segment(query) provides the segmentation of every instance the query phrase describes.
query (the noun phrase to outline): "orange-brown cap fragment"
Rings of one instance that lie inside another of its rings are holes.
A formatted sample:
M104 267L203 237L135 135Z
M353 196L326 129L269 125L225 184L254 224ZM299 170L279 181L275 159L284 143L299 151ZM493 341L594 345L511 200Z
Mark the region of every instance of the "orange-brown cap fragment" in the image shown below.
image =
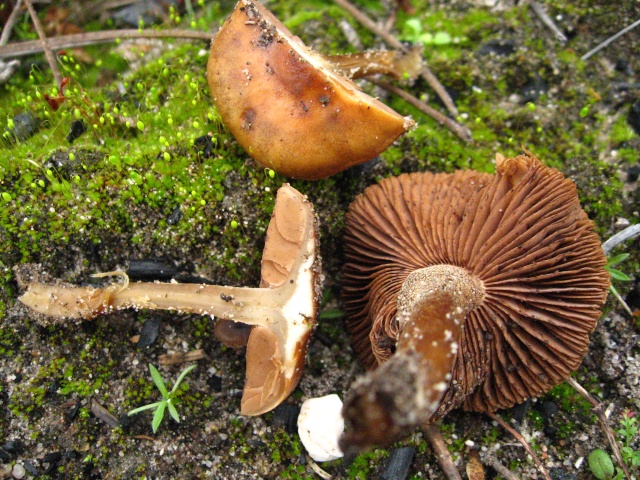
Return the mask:
M459 334L457 355L451 374L450 387L432 421L461 405L469 411L496 411L544 393L576 370L585 354L609 287L609 275L604 268L606 261L592 223L580 206L575 185L558 171L544 166L530 153L510 159L499 156L495 176L466 170L448 174L414 173L386 179L368 189L351 204L346 220L346 263L344 273L344 299L353 346L366 366L373 368L390 357L398 341L397 300L405 279L414 271L436 265L452 265L463 269L484 285L484 298L467 316Z
M385 105L364 93L351 81L335 72L333 65L309 49L266 9L256 1L240 0L232 14L220 30L212 43L207 70L207 77L214 101L226 125L237 140L257 162L287 176L312 180L328 177L357 164L370 160L383 151L414 123L411 119L403 117Z
M246 378L240 411L245 415L258 415L273 409L289 396L298 383L303 372L310 337L316 324L317 307L321 292L321 270L317 241L317 226L312 206L306 198L290 186L280 188L266 236L261 265L261 288L282 292L281 318L268 319L269 325L254 325L249 336L246 357Z

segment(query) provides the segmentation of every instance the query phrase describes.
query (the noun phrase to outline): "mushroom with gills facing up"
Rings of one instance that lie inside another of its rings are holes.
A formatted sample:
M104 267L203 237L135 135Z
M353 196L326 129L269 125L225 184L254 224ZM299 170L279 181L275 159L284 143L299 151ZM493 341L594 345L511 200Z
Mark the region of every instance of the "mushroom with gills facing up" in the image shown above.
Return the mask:
M224 123L242 147L259 163L283 175L301 179L314 180L327 177L374 158L415 124L411 118L402 116L387 106L363 92L358 86L339 72L340 68L307 47L284 26L276 17L256 0L240 0L230 16L213 39L207 69L207 78L213 99ZM345 70L361 71L352 64L356 58L342 58Z
M312 205L303 195L289 185L284 185L278 191L273 213L267 231L261 266L261 288L218 286L204 284L129 282L98 288L30 283L26 292L20 297L20 301L35 311L50 317L90 319L100 314L114 312L125 308L148 309L162 309L213 316L253 326L247 340L242 340L243 333L236 333L224 327L227 342L246 343L246 377L240 411L244 415L259 415L274 408L284 400L296 386L302 374L309 339L315 326L321 279L320 257L317 248L317 227ZM111 273L125 275L121 271Z
M345 400L343 412L348 429L341 439L342 450L355 452L375 446L383 446L421 426L430 426L454 408L490 413L540 395L567 379L581 364L610 286L606 260L592 222L581 208L574 183L527 152L509 160L497 154L495 175L462 170L452 174L413 173L385 179L370 187L352 203L346 217L344 284L343 298L352 345L369 372L355 382Z

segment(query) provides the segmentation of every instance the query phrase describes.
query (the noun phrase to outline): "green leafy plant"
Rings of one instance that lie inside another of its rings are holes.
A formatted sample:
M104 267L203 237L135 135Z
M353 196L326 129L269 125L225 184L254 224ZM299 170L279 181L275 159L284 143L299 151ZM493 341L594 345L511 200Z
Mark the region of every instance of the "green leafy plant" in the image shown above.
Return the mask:
M421 43L424 45L447 45L453 42L450 34L444 31L440 31L433 34L429 32L424 32L420 20L413 18L406 21L403 27L401 36L403 40L406 40L415 43Z
M620 428L617 432L622 444L621 454L623 462L632 470L637 469L640 465L640 450L634 450L633 443L637 437L638 433L638 422L633 411L627 409L622 412L621 417L619 422ZM624 472L619 468L615 468L609 454L605 451L601 449L596 449L589 454L588 462L590 470L597 479L602 480L620 480L625 478Z
M638 422L634 412L628 409L627 409L622 412L620 423L620 428L617 432L622 439L622 447L621 452L624 462L630 467L640 467L640 450L634 450L632 444L638 433Z
M588 458L589 467L594 476L599 480L616 480L624 478L624 474L619 468L617 473L615 472L613 463L608 453L601 449L597 449L592 451Z
M631 281L631 278L623 272L618 269L613 267L621 263L627 259L631 255L627 253L622 253L609 258L606 265L605 264L605 269L609 271L610 275L613 280L626 281ZM615 295L618 292L612 284L610 287L611 292Z
M134 409L128 412L129 417L130 416L146 410L155 409L155 411L152 422L152 429L155 434L163 419L165 411L168 408L170 415L175 421L179 423L180 419L177 411L175 407L175 399L177 396L179 386L189 372L190 373L197 365L192 365L183 370L178 377L170 393L167 389L160 373L152 364L149 364L149 368L153 381L162 395L163 399L157 402Z

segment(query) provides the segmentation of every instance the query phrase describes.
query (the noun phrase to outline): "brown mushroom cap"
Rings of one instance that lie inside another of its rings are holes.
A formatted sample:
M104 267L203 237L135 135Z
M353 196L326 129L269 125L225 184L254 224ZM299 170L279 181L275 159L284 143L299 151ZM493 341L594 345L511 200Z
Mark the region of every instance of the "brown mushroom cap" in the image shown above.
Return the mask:
M324 178L371 159L383 151L400 135L413 125L413 121L400 115L385 105L364 93L351 81L335 72L331 64L309 49L266 9L256 1L240 0L232 14L220 30L212 43L207 70L207 77L214 101L225 124L237 140L257 162L284 175L311 180Z
M368 189L353 202L347 215L345 243L347 262L344 269L344 298L353 345L364 365L372 369L390 357L398 340L397 299L404 281L413 271L435 265L451 265L463 268L484 285L484 299L467 316L461 329L449 388L432 420L461 405L468 410L483 412L507 408L528 398L538 396L564 380L578 367L588 348L589 335L595 327L609 287L609 275L604 268L606 261L592 223L580 206L575 185L558 171L546 167L528 152L513 159L497 156L497 173L493 175L469 171L458 171L452 174L413 173L386 179Z

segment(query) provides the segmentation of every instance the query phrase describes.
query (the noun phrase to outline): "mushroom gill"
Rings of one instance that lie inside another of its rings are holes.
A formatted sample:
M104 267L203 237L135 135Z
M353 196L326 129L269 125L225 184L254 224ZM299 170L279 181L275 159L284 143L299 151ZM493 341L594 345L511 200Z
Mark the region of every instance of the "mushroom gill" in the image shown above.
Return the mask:
M345 445L360 448L388 443L408 429L437 420L455 408L488 413L542 394L569 377L582 361L609 287L609 275L604 268L606 261L593 225L580 206L575 185L556 170L545 166L529 152L509 160L497 154L495 175L463 170L450 174L414 173L388 178L366 189L350 206L346 219L344 283L344 302L353 346L365 366L372 371L356 382L345 402L344 413L350 429L342 440Z

